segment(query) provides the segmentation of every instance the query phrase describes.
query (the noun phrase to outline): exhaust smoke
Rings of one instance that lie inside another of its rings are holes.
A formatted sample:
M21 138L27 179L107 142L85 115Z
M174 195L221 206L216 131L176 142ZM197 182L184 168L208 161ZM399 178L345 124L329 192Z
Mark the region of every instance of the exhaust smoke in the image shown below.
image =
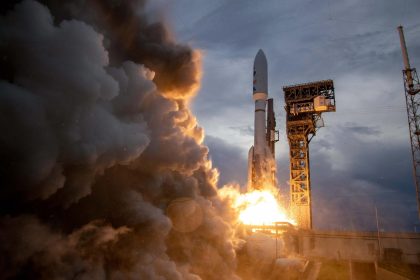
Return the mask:
M235 249L237 242L229 222L229 207L218 197L216 188L217 174L208 159L208 149L202 144L203 132L187 105L200 84L200 54L189 47L175 43L164 23L155 18L151 21L145 1L37 1L27 0L9 7L0 17L0 51L1 55L0 88L0 159L0 225L0 274L7 279L37 278L52 279L237 279ZM176 203L185 198L188 207L179 209Z

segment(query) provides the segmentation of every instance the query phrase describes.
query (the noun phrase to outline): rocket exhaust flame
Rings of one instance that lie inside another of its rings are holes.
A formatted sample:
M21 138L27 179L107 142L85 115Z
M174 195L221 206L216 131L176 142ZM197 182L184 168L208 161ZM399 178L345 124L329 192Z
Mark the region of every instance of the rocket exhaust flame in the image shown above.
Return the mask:
M288 217L284 208L280 204L276 196L276 192L274 188L267 188L259 190L253 190L245 193L241 193L236 189L232 187L225 187L219 191L222 198L226 198L232 200L232 205L236 210L239 222L245 225L252 226L273 225L278 222L286 222L294 225L297 223Z
M247 193L239 197L234 206L241 208L242 210L240 211L239 218L244 224L249 225L271 225L277 222L287 222L295 224L292 220L288 219L285 213L286 213L284 209L282 209L275 197L270 191L264 190L257 190Z

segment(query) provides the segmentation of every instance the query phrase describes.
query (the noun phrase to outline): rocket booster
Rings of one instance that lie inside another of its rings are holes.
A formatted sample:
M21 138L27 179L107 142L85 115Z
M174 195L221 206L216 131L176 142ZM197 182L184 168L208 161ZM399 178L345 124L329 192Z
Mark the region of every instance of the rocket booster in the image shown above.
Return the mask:
M257 54L254 61L253 76L253 99L255 103L254 124L254 145L250 148L248 158L248 188L255 189L262 189L267 184L275 185L275 162L274 158L275 126L274 112L272 110L272 99L269 100L271 106L269 106L271 112L268 112L268 116L269 122L267 122L267 113L266 113L268 93L267 64L267 60L264 52L260 49Z

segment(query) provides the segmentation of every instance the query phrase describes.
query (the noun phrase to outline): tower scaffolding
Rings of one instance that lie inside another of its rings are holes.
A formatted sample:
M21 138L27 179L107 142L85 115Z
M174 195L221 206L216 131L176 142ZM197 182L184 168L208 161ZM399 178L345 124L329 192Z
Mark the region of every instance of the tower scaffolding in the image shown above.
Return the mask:
M324 112L331 112L335 111L335 98L334 85L332 79L283 87L285 102L286 116L286 130L289 143L290 171L290 211L292 216L297 222L299 227L303 229L312 229L312 224L311 187L310 175L309 144L318 129L323 126L321 114Z
M419 97L420 89L420 82L415 68L411 68L406 45L402 25L397 28L399 34L401 47L404 66L404 68L402 72L404 85L409 131L413 165L413 175L416 192L416 197L419 219L420 217L420 186L419 188L420 180L420 95Z

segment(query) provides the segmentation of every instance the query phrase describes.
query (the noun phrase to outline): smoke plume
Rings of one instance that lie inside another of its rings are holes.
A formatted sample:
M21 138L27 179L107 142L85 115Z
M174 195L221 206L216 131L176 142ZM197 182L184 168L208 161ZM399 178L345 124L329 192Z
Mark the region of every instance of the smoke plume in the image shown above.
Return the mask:
M15 4L8 2L2 7L0 21L0 183L0 275L7 279L236 279L235 241L232 229L226 221L227 211L218 197L216 188L217 174L208 160L208 149L202 144L203 132L187 105L199 86L200 72L200 54L189 47L175 42L161 17L147 12L149 4L144 1L82 1L40 1L26 0Z

